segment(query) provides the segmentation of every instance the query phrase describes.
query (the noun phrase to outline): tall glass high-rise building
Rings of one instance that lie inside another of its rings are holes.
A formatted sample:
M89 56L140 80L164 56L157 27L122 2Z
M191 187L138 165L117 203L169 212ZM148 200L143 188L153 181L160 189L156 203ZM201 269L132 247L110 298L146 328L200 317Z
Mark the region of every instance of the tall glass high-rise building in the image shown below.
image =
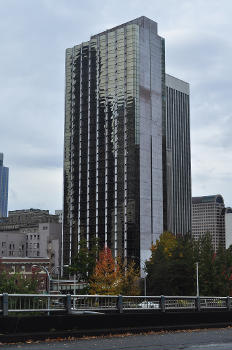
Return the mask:
M8 201L8 182L9 172L9 168L3 166L3 153L0 153L0 217L7 217Z
M165 182L166 192L166 197L164 191L164 229L177 235L191 234L192 214L191 187L191 161L190 138L190 118L189 95L189 84L181 80L167 74L166 75L166 133L166 167L164 167L166 180Z
M70 264L82 237L86 239L88 246L96 237L101 246L108 245L115 256L120 255L124 260L132 259L143 262L150 254L150 248L163 231L167 216L167 199L166 172L166 124L165 55L164 40L157 34L157 23L145 17L141 17L91 37L89 41L66 50L65 128L64 157L63 259L64 264Z

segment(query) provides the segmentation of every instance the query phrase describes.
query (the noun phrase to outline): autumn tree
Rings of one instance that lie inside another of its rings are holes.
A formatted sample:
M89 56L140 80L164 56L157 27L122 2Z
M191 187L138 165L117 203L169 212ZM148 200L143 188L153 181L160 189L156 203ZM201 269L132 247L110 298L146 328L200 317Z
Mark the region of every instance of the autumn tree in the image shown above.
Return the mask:
M132 262L127 265L129 266L126 266L121 264L122 277L121 282L120 294L125 295L140 295L140 285L139 287L140 275L139 270L136 266L135 262L133 260Z
M116 263L112 255L111 250L106 246L99 254L99 258L97 262L92 276L90 280L90 294L100 294L115 295L120 294L121 288L122 274L121 270L120 265Z
M156 244L152 246L151 251L155 250L158 246L162 247L163 252L166 257L171 256L173 251L177 246L178 244L176 236L169 232L165 231L161 236L160 234L159 240L156 240Z

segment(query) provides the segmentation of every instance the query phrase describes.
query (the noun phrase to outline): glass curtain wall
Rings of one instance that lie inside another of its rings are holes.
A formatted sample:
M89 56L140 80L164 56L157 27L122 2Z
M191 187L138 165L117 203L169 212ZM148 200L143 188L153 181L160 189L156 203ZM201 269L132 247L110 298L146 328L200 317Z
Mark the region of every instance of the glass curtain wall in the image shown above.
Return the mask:
M65 109L65 140L64 163L64 200L63 255L64 263L70 264L77 251L82 238L86 239L88 247L97 238L100 247L109 246L115 256L119 255L125 259L129 256L137 255L139 251L139 234L138 230L139 210L139 136L138 103L138 56L139 26L134 24L129 24L120 28L94 36L87 42L66 51L66 86Z

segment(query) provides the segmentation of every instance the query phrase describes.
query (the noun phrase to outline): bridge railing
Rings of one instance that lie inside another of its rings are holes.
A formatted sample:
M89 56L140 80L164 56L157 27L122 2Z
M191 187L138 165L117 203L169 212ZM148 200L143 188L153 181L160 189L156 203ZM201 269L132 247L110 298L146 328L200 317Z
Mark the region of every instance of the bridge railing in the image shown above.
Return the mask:
M232 298L226 297L212 297L202 298L201 296L200 301L200 308L203 309L208 309L212 308L217 309L226 309L228 308L228 304Z
M61 295L33 294L9 294L5 293L0 296L0 311L3 315L7 315L8 313L35 312L40 312L61 311L66 311L66 296Z
M71 298L71 306L73 309L82 310L108 310L117 310L118 296L106 295L72 295Z
M161 297L159 296L122 296L122 300L123 310L133 310L150 309L154 310L155 309L161 309L161 305L160 301Z
M186 297L178 296L172 297L174 296L165 296L165 310L194 310L196 307L196 297Z
M0 315L8 316L8 314L29 312L36 313L40 313L47 312L48 314L58 312L94 312L98 311L102 312L111 311L126 312L133 311L148 311L148 310L156 312L175 311L187 310L192 311L197 311L214 309L221 310L231 310L232 308L231 302L232 298L228 297L205 297L183 296L136 296L88 295L80 295L28 294L9 294L5 293L0 295Z

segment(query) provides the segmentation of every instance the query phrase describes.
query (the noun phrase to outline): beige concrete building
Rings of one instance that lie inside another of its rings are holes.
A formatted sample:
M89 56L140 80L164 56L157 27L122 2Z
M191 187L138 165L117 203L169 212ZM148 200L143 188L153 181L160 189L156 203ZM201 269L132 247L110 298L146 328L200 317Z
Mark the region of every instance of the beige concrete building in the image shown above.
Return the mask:
M212 242L215 252L221 244L225 248L225 210L224 199L220 194L216 195L197 197L192 197L192 234L193 238L197 240L201 237L205 235L206 233L210 233L212 237Z
M13 212L9 212L9 217L4 219L4 221L0 223L0 257L9 258L48 258L50 262L50 266L59 266L61 263L61 247L62 225L58 222L59 218L55 215L50 215L49 211L45 211L36 209L30 209L26 210L20 210Z

